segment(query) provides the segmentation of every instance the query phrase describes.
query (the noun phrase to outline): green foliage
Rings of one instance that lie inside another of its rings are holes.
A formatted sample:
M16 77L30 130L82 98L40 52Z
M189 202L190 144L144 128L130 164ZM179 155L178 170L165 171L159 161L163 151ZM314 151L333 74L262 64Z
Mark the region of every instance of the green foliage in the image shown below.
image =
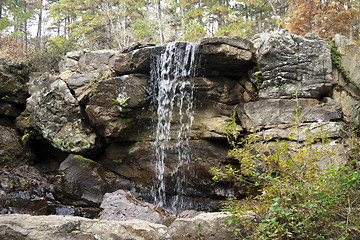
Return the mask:
M125 108L128 104L127 101L131 98L129 97L119 100L120 99L111 99L113 100L113 104L119 105L120 110L121 112L124 106Z
M258 90L259 89L260 89L263 82L262 72L261 71L257 71L256 73L255 71L255 84Z
M356 82L352 80L349 74L346 70L342 64L341 56L344 56L338 50L334 42L335 41L330 41L329 44L331 48L331 57L332 63L342 74L345 80L352 84L353 85L357 88L360 89L360 87Z
M120 158L118 159L114 159L113 162L118 165L119 165L124 161Z
M261 188L257 195L243 200L231 200L224 210L232 212L234 217L228 223L238 223L238 228L234 231L241 239L352 239L360 233L360 215L357 209L360 207L359 195L358 190L360 186L360 171L347 166L340 166L335 154L337 149L328 145L327 130L320 120L321 132L316 135L308 130L305 142L299 142L294 135L292 142L280 140L271 143L263 141L259 134L251 134L242 141L241 147L230 151L230 155L239 161L241 167L236 167L229 165L223 168L212 168L211 171L214 175L214 180L230 179L239 185L246 186L250 189ZM328 164L326 169L322 168L320 162L324 160L331 160L332 164ZM321 144L318 148L315 143Z
M33 71L39 71L43 72L51 70L58 71L58 64L61 59L67 52L72 51L76 49L76 39L73 38L69 39L59 36L52 39L47 39L48 45L44 50L36 52L35 56L31 59L30 63Z
M230 117L229 122L225 125L224 130L225 133L229 144L230 144L234 147L235 147L237 138L239 134L239 133L236 128L236 110L233 110L233 112Z

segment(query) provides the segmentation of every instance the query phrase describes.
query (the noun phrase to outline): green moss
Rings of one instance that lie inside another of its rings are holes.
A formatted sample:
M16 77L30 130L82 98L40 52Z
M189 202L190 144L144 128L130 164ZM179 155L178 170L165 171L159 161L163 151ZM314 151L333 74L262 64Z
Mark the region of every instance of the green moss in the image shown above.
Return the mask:
M114 159L113 162L118 165L119 165L124 161L120 158L118 159Z
M230 117L230 120L226 125L224 129L224 131L226 135L227 139L229 143L230 144L231 144L234 148L236 143L235 143L238 136L239 135L237 130L236 129L236 111L234 108L233 112Z
M136 144L129 149L129 154L131 154L135 152L139 149L139 146Z
M95 79L91 84L90 82L90 86L92 90L92 92L95 92L100 82L106 78L106 76L102 76L102 77Z
M342 58L343 54L338 51L337 47L334 42L335 41L330 41L329 44L331 48L331 57L332 63L342 74L345 80L346 81L350 83L360 90L360 86L356 82L352 80L349 74L346 70L342 64L341 56Z
M258 71L256 72L255 73L255 84L258 90L259 89L260 89L263 82L263 80L262 71Z
M80 155L73 155L74 158L81 161L88 161L90 160Z

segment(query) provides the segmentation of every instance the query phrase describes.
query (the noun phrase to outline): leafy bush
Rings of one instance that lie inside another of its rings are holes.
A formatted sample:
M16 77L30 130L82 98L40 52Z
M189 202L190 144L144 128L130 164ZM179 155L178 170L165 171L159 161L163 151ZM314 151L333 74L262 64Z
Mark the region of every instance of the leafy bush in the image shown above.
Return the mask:
M228 223L238 223L238 228L234 230L237 237L241 239L356 239L360 232L360 214L358 210L360 206L358 190L360 186L360 170L353 167L340 165L336 153L337 149L332 146L326 132L326 124L318 121L322 131L315 135L309 130L305 141L299 142L296 132L298 125L294 125L295 134L289 137L294 141L278 140L272 143L266 142L256 133L250 135L240 143L240 147L230 151L230 155L239 161L240 167L236 168L229 165L223 169L215 168L211 169L215 180L226 179L231 179L235 182L249 188L260 187L258 195L241 200L230 200L223 210L233 212L233 217ZM348 146L351 154L358 153L358 142L353 139ZM324 159L333 162L325 168L320 164Z

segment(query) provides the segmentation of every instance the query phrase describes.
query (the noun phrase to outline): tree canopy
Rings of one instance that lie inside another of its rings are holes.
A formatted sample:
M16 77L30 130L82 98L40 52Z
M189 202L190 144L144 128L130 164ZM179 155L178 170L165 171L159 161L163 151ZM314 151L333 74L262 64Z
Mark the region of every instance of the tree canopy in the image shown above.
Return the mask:
M178 40L194 41L207 36L236 35L249 38L260 32L271 31L280 28L286 28L297 34L303 34L312 33L325 38L330 38L338 33L344 34L355 41L359 40L360 19L359 10L360 0L339 0L335 1L325 0L2 0L0 4L0 27L2 42L15 46L25 55L51 50L66 51L82 48L95 49L102 49L106 48L123 49L136 42L160 43Z

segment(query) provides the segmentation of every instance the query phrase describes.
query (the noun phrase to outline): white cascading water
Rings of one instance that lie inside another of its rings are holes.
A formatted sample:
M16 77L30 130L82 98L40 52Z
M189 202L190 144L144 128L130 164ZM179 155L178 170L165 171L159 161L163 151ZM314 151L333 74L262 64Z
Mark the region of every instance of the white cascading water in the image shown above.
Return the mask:
M185 187L185 176L184 172L190 160L190 153L189 138L194 117L193 104L193 84L191 80L195 70L197 44L182 42L174 42L166 45L166 49L160 54L152 56L151 73L151 83L156 86L153 100L157 113L157 120L155 142L154 140L156 166L155 173L156 177L153 187L153 196L155 204L162 207L177 211L182 209L183 205L181 196ZM171 186L172 190L176 194L169 200L166 191L166 184L164 180L167 156L170 152L177 155L177 162L176 167L172 169L171 175L176 181L175 185ZM175 144L170 148L170 140L174 140ZM176 129L173 129L172 123L176 123Z

